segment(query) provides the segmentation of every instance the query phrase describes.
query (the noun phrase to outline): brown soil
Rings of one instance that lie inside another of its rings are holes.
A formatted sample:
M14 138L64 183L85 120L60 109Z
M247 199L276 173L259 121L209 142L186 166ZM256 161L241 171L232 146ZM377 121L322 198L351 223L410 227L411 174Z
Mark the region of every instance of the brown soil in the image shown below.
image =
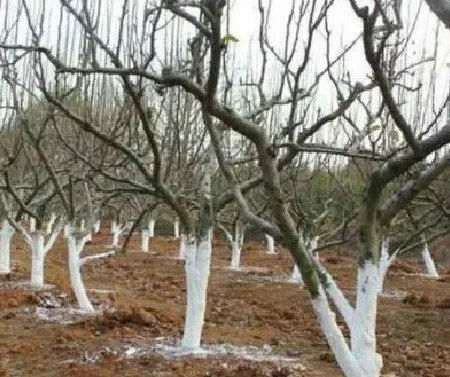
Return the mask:
M27 246L16 236L12 250L13 272L0 283L0 376L32 376L36 377L71 376L99 377L108 376L191 376L244 377L260 376L283 377L291 376L332 377L343 376L336 365L314 316L307 292L295 285L275 279L290 273L293 261L288 254L266 255L263 246L257 243L248 243L242 252L242 266L250 268L243 272L234 272L227 269L230 253L225 243L217 241L214 246L204 337L205 344L229 343L237 346L252 345L261 347L268 344L276 354L297 358L305 368L281 367L275 363L247 361L231 356L165 358L157 353L125 360L122 356L104 353L103 360L94 363L82 362L84 354L127 342L151 344L155 337L180 337L182 333L185 298L183 264L175 259L178 252L178 242L169 238L156 237L151 244L152 255L136 252L141 242L136 235L127 254L93 262L82 269L87 288L106 291L88 291L89 296L97 302L112 304L118 311L70 325L38 322L33 313L39 294L22 288L9 288L4 284L28 279L30 258ZM396 263L388 275L384 290L405 292L405 298L380 298L377 333L379 350L384 358L383 374L390 376L450 377L450 275L434 281L417 275L421 268L414 260ZM69 285L65 247L61 239L46 258L46 282L55 285L54 291L68 292L71 306L75 304ZM323 256L325 265L336 278L347 296L353 299L356 268L353 259L331 253ZM105 251L111 239L105 228L104 235L97 235L86 250L87 254Z

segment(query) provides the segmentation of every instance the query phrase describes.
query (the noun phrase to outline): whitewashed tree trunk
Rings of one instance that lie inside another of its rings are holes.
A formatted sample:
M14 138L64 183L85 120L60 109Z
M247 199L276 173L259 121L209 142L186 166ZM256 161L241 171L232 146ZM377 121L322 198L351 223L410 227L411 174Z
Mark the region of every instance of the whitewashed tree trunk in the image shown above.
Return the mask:
M53 227L57 217L56 217L55 213L51 213L51 217L46 226L46 234L49 235L52 233Z
M379 280L378 293L382 293L383 291L384 282L387 274L388 269L392 263L392 259L391 259L388 251L389 249L389 243L388 239L387 239L382 242L381 247L380 257L379 268Z
M37 287L44 287L44 272L45 250L45 240L43 235L39 232L36 232L31 235L32 240L31 245L32 260L31 273L31 285Z
M245 232L245 227L240 221L236 221L234 229L234 237L235 238L231 239L232 243L232 252L231 265L231 269L236 270L240 270L241 252L243 247Z
M85 220L83 219L81 219L80 224L80 233L84 233L85 231Z
M85 243L87 240L88 236L83 237L81 241L77 242L76 236L75 236L73 231L70 231L67 237L67 241L69 257L69 270L72 288L76 296L79 308L87 312L94 312L94 309L87 295L85 287L82 278L81 273L81 269L80 256L83 250Z
M69 235L70 231L70 227L69 225L65 225L64 228L63 232L63 236L66 237Z
M432 278L438 278L439 276L434 262L429 251L428 244L427 242L423 242L423 247L421 252L422 258L424 262L426 271L426 275Z
M273 237L267 234L265 236L267 244L267 253L270 254L276 254L275 251L275 245Z
M186 262L185 266L187 286L187 301L185 327L182 342L182 349L189 351L195 351L200 349L202 332L206 307L207 288L209 279L211 255L212 250L211 231L209 231L207 236L196 244L195 235L187 235L186 250Z
M14 233L14 229L6 219L2 223L2 228L0 231L0 274L10 274L10 250L11 240Z
M301 285L304 285L304 282L300 272L297 264L295 262L291 278L288 280L293 283L297 283Z
M149 233L149 237L154 237L155 220L154 218L150 218L148 226Z
M118 226L116 220L112 220L111 223L111 234L114 234L115 233Z
M186 256L186 248L187 238L186 234L182 233L180 237L180 243L179 254L179 258L180 260L184 260Z
M149 250L149 230L143 229L141 233L142 237L141 251L147 253Z
M175 220L173 224L173 228L174 236L177 240L180 236L179 231L179 220Z
M96 234L100 233L101 223L101 222L102 221L98 220L94 222L93 231L94 229L94 234Z
M120 228L117 228L113 234L113 240L111 246L115 248L116 247L118 247L119 243L119 238L121 233Z
M354 320L351 330L351 347L353 356L358 362L361 368L364 373L362 375L369 377L379 377L383 365L381 355L376 352L376 336L375 332L376 326L377 302L379 287L379 267L370 261L365 261L365 265L358 267L357 292L356 306Z
M29 221L29 232L31 233L35 233L36 229L36 219L32 217L31 217Z

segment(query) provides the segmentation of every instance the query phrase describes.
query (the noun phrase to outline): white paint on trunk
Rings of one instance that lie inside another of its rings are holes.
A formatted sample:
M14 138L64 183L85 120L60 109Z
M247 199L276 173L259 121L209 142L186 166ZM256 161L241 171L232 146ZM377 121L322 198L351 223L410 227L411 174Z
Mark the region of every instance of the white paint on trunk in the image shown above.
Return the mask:
M424 260L426 271L426 275L433 278L438 278L439 276L434 261L431 256L429 251L428 244L426 241L423 246L422 253L421 251L423 262Z
M267 245L267 253L270 254L275 254L275 246L273 237L267 234L265 234L266 241Z
M111 234L114 234L115 233L118 226L117 227L117 223L116 220L112 220L111 223Z
M71 231L67 237L67 241L69 257L69 270L72 288L76 296L79 308L87 312L94 312L94 309L87 295L85 287L82 279L81 272L80 256L84 248L85 243L89 236L82 237L84 238L78 242L77 242L75 234Z
M174 237L177 239L180 237L179 230L179 220L175 220L173 224Z
M84 233L85 231L85 220L83 219L81 219L80 226L80 233Z
M186 257L186 248L187 238L186 234L182 233L180 239L179 255L179 259L183 261Z
M51 213L51 216L46 226L46 234L49 235L52 233L53 227L57 217L56 217L55 213Z
M0 231L0 274L10 274L10 246L12 237L14 233L14 229L6 219L2 223L2 228Z
M94 229L94 234L96 234L100 233L101 223L101 222L102 221L98 220L94 222L93 231Z
M389 239L384 239L381 245L380 258L379 266L378 285L378 293L382 293L383 291L384 282L387 274L388 269L394 259L390 257L388 250L389 250Z
M357 293L355 314L353 323L351 325L351 347L353 356L358 362L363 372L361 375L369 377L379 377L383 365L381 355L376 352L376 338L375 334L376 324L377 302L379 287L379 267L370 261L365 261L364 265L358 268Z
M66 224L64 227L63 234L64 237L67 237L69 235L70 231L70 226Z
M186 261L185 265L187 288L187 297L186 316L182 346L183 349L191 352L200 349L202 332L206 307L206 296L210 270L210 266L212 247L211 236L212 232L210 230L207 236L196 244L195 236L191 234L187 235L186 248Z
M346 342L342 332L339 328L336 321L336 315L331 309L324 291L322 287L319 287L319 294L316 298L312 299L312 303L320 324L328 343L332 350L337 362L343 371L346 377L375 377L364 374L361 367L350 350Z
M149 250L149 231L145 229L143 229L141 233L142 238L141 251L147 253Z
M296 284L304 285L304 282L300 272L297 264L295 263L291 277L289 281L293 283L298 283Z
M149 221L148 227L149 233L149 237L154 237L155 220L156 219L152 218Z
M117 230L116 228L116 230L113 234L113 238L112 245L110 246L114 247L118 247L119 241L119 237L121 233L118 228Z
M31 278L31 285L37 287L44 287L44 271L45 249L45 240L43 235L39 232L36 232L31 235L31 251L32 255Z
M32 217L31 217L29 223L30 230L29 228L30 233L35 233L36 229L36 219Z

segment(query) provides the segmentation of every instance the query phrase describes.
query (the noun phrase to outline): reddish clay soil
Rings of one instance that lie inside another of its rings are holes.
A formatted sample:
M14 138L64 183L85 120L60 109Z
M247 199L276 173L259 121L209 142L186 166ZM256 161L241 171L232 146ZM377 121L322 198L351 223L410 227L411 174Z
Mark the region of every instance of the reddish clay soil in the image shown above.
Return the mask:
M292 259L285 251L272 256L266 254L263 245L252 243L246 245L242 254L242 266L250 269L239 273L227 270L231 254L225 242L215 241L204 335L205 344L226 343L236 345L271 346L274 353L297 358L305 368L278 367L276 363L247 361L231 356L165 358L157 353L129 359L107 353L99 362L81 362L84 354L126 342L152 343L156 337L180 337L182 333L185 299L183 264L175 259L178 253L178 242L172 239L156 237L151 243L152 254L137 253L141 241L137 235L130 245L130 252L105 260L97 260L82 268L87 289L107 290L112 292L88 291L89 296L101 303L110 302L118 311L70 325L39 322L34 315L38 294L21 288L8 288L0 284L0 376L32 376L36 377L73 376L95 377L114 376L174 376L247 377L260 376L283 377L291 376L326 377L343 376L337 367L314 316L307 292L297 286L275 279L291 272ZM411 259L393 265L388 275L384 291L403 291L407 298L380 298L377 333L379 350L384 359L383 375L405 377L450 377L450 275L443 274L440 280L430 280L415 274L420 272L421 266ZM67 292L70 306L76 305L70 289L64 243L60 240L46 258L46 282L56 285L55 291ZM353 298L356 269L354 259L330 253L322 256L325 265L336 278L348 297ZM16 236L12 253L14 271L8 278L14 282L29 278L30 255L27 246ZM104 229L104 235L96 235L86 254L105 251L111 238Z

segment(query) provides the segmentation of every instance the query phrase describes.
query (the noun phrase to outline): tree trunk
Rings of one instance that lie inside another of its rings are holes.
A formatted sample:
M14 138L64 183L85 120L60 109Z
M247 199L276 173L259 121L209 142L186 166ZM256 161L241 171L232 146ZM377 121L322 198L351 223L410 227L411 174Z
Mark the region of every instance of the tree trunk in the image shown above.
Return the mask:
M53 227L56 220L56 215L53 213L52 212L50 219L47 224L46 229L46 234L49 235L52 233Z
M173 224L174 237L177 239L180 237L179 232L179 220L175 220Z
M156 219L152 218L149 221L148 228L149 232L149 236L150 238L154 237L155 220Z
M142 231L142 238L141 251L147 253L149 250L149 231L144 229Z
M81 219L80 224L80 233L84 233L85 231L85 220L83 219Z
M7 220L3 220L2 228L0 232L0 274L10 274L10 246L12 237L14 233L14 229Z
M30 227L29 230L30 234L33 233L35 233L36 229L36 219L32 217L30 217L29 226Z
M101 223L101 222L102 221L99 220L95 221L93 228L94 228L94 234L96 234L100 233Z
M184 260L186 256L186 245L187 239L186 234L182 233L180 239L179 254L179 258L180 260Z
M356 306L353 324L351 326L351 345L352 353L359 364L366 377L379 377L383 363L381 356L376 351L376 337L375 332L376 326L377 300L379 289L379 267L369 260L366 260L363 266L358 267L357 292Z
M32 258L31 275L31 285L40 288L44 287L44 271L45 249L45 243L44 236L40 232L36 232L31 235L32 240L31 245Z
M94 309L87 295L85 287L82 278L80 268L80 256L83 250L84 242L77 242L75 235L71 231L67 238L68 251L69 255L69 271L71 282L72 288L76 296L79 308L87 312L94 312Z
M267 247L267 253L270 254L276 254L275 251L275 247L274 240L272 236L266 234L265 237L266 237Z
M424 261L426 271L426 275L432 278L438 278L439 276L434 261L431 256L429 251L428 244L427 242L424 242L423 247L421 252L423 261Z
M201 348L201 339L206 307L207 289L209 277L212 246L210 231L208 235L197 243L194 235L188 235L186 245L186 262L185 266L187 287L187 297L186 318L182 346L183 350L195 351Z
M297 264L295 264L293 270L291 277L289 281L293 283L297 283L301 285L304 285L304 282L300 272Z
M382 243L381 248L381 252L379 270L379 274L378 278L379 280L378 289L378 293L382 293L383 291L384 282L387 274L388 269L391 265L391 261L390 256L388 251L389 249L389 241L385 239Z

